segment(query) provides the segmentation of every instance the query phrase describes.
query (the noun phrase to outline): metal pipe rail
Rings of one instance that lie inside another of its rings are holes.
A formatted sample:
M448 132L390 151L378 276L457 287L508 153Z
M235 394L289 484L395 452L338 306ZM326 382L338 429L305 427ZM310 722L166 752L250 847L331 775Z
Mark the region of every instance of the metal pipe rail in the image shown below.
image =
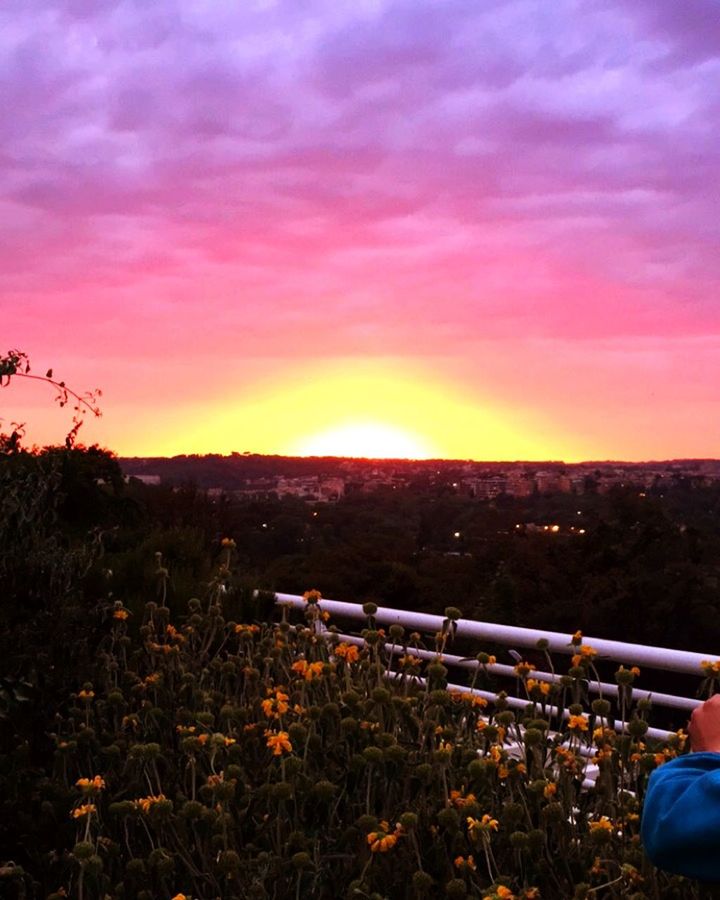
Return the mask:
M645 666L662 670L702 675L702 662L716 659L718 655L652 647L636 644L598 638L586 637L585 641L597 651L599 659L609 659L625 664ZM536 649L538 640L547 640L549 652L571 655L575 652L566 634L463 619L458 619L456 637L462 637L510 646L517 646ZM441 630L444 620L444 616L378 607L374 617L377 622L384 625L399 624L410 630L435 633ZM320 607L332 615L359 620L367 618L362 609L362 605L322 598ZM301 595L276 593L276 603L304 608L307 604Z
M598 659L609 659L632 665L639 663L657 669L702 675L701 663L712 658L712 654L702 654L602 639L584 638L598 653ZM456 636L468 637L505 645L537 648L537 642L542 639L547 641L549 652L571 655L577 651L564 634L460 619L457 623ZM441 630L445 619L441 616L379 607L373 618L384 625L399 624L409 629L435 633ZM703 702L698 699L633 688L634 698L646 699L658 705L690 712ZM367 619L361 604L323 599L319 603L323 610L340 617L361 620ZM598 681L587 681L588 690L599 695L616 698L619 692L618 686ZM479 664L476 660L443 653L443 662L456 667L476 670ZM281 593L275 595L276 603L304 609L307 603L302 596ZM491 673L506 677L517 677L513 666L494 663L484 667ZM562 676L534 669L531 676L539 681L557 683ZM409 654L428 660L436 658L437 652L408 647ZM524 698L508 697L508 704L521 709L530 701ZM666 738L669 732L651 727L648 732L649 737ZM490 700L495 696L490 693L476 689L475 693ZM360 639L340 634L338 639L361 643ZM449 689L468 689L453 684Z
M644 690L633 687L633 699L646 699L657 705L691 711L704 702L697 699ZM590 692L601 696L617 698L619 694L619 685L596 681L587 681L587 687ZM476 671L481 665L475 660L446 653L442 653L442 660L444 664ZM483 666L490 673L512 678L518 678L513 666L499 663ZM556 684L561 682L561 675L534 669L529 675L536 680ZM438 655L435 651L412 648L408 648L408 654L428 661L436 659ZM340 640L350 640L352 636L339 634ZM525 699L523 703L528 704L532 699ZM390 650L392 645L388 643L385 648Z
M448 683L446 689L451 692L468 693L482 698L491 703L497 699L497 693L454 683ZM509 695L504 699L509 708L525 710L532 700L525 698ZM674 732L649 726L646 735L654 739L667 740ZM571 715L567 709L561 710L556 706L546 705L545 712L552 717L566 719ZM362 638L353 635L337 634L338 640L361 646L365 643ZM417 656L424 659L435 659L438 655L430 651L408 649L408 655ZM515 676L514 669L509 666L494 666L487 665L487 670L500 669L509 670L507 674ZM417 675L408 674L407 677L422 685L426 685L426 679ZM403 673L390 669L387 674L392 679L400 679ZM454 659L460 661L460 657L452 657L442 654L443 663L453 664ZM622 722L615 722L614 729L621 733L625 730ZM671 697L672 700L683 700L698 705L701 701L690 701L686 698ZM385 643L385 647L389 652L393 645ZM538 676L546 675L550 673L533 673ZM323 633L328 636L332 633L327 631ZM473 665L470 661L461 661L466 662ZM615 687L610 684L606 687Z

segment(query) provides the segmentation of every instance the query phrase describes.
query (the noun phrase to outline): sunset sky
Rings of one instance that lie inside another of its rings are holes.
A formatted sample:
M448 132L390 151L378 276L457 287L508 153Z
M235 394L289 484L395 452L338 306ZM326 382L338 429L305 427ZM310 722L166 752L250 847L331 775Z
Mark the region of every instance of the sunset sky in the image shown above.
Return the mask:
M128 455L239 451L439 456L484 459L640 459L720 455L720 214L720 1L711 0L265 0L4 0L0 6L0 349L25 349L40 374L50 366L73 387L103 389L103 418L86 426L82 437ZM42 385L17 383L0 392L0 418L27 422L28 437L40 443L63 439L67 421Z

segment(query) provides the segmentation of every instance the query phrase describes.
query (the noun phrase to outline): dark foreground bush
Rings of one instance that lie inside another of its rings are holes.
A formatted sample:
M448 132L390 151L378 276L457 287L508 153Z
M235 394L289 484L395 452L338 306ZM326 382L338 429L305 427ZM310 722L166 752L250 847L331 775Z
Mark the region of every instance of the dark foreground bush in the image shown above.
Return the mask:
M434 637L438 654L426 664L412 654L421 636L375 630L372 617L358 645L320 631L324 616L319 598L310 592L305 617L295 622L286 608L279 623L225 621L221 600L233 546L228 541L219 576L205 601L191 600L186 617L173 623L163 603L148 602L142 623L119 603L106 605L94 679L82 684L46 718L54 753L51 766L31 765L28 746L17 746L0 758L0 789L24 843L0 869L0 887L8 897L76 897L82 900L173 898L461 898L700 897L695 884L657 872L644 857L639 836L641 801L650 771L683 750L685 735L680 732L662 745L645 740L647 710L631 706L633 671L618 672L628 733L613 729L609 702L587 704L583 686L595 653L576 636L571 672L556 686L534 679L530 664L517 665L518 686L528 697L527 709L516 717L500 693L492 705L471 691L449 692L442 657L451 629ZM595 789L582 790L585 768L591 758L600 768ZM491 659L480 653L473 684L484 683ZM551 715L553 706L574 703L569 721ZM401 675L388 681L390 662Z

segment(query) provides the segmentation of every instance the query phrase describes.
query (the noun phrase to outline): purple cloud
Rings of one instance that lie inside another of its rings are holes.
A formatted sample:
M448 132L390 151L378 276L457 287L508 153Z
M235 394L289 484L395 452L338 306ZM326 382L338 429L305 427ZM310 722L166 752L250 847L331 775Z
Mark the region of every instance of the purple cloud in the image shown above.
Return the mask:
M0 124L0 211L3 234L0 252L6 302L50 309L68 294L93 319L102 305L127 311L115 325L124 340L138 321L153 321L153 304L168 308L191 334L202 320L212 329L231 319L221 339L254 353L300 352L292 336L306 327L340 352L409 352L443 334L442 353L475 329L504 338L515 333L572 339L596 336L702 334L717 331L718 225L710 186L718 180L720 160L715 92L720 44L706 22L718 5L707 0L679 8L672 2L602 4L575 0L475 3L470 0L357 2L152 3L38 0L5 4L0 14L0 89L10 112Z

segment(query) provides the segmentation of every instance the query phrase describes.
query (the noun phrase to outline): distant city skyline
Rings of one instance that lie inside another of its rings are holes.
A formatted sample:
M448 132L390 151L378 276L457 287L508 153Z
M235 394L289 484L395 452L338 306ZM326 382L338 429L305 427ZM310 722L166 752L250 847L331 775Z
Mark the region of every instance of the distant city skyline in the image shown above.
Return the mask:
M102 388L103 418L87 422L79 436L129 456L250 450L268 453L352 452L475 459L647 460L720 456L720 227L714 194L720 175L720 37L717 0L557 0L442 0L246 0L159 0L145 5L119 0L11 0L0 8L0 84L7 113L0 125L0 254L2 341L28 352L38 372L51 367L77 389ZM0 392L0 427L24 421L30 442L62 441L69 419L41 386L17 382Z

